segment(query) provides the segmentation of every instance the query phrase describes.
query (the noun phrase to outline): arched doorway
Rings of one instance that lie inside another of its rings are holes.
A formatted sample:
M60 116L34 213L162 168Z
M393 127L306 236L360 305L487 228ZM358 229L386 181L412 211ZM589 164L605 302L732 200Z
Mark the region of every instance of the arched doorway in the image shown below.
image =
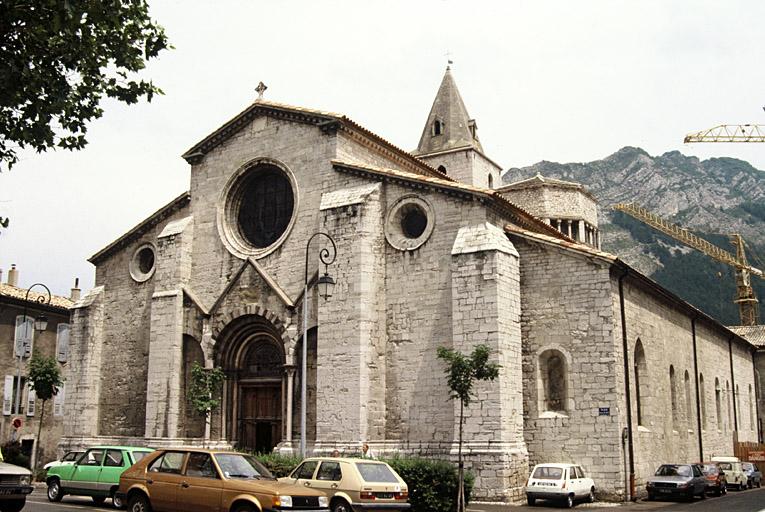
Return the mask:
M238 318L226 327L220 341L219 361L227 376L225 391L226 430L228 439L233 442L241 449L262 452L269 452L284 439L284 416L287 400L286 391L287 377L284 344L275 327L266 319L256 314Z

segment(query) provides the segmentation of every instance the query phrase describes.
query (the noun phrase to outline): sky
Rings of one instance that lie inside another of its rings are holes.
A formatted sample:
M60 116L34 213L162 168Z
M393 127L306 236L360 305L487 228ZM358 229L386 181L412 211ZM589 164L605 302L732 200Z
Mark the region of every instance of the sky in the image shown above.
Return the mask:
M722 124L765 123L763 18L765 2L728 0L590 1L448 0L388 1L258 0L243 1L151 0L151 16L165 28L174 49L149 62L142 75L153 80L166 93L150 102L129 106L106 100L104 116L90 124L86 149L76 152L25 153L13 170L0 172L0 215L12 218L9 228L0 232L0 267L5 275L13 262L20 270L20 287L44 282L56 294L67 295L77 276L84 291L93 286L94 268L86 259L188 188L190 167L179 155L249 105L258 96L254 89L263 80L268 100L342 113L400 147L415 149L448 60L470 115L477 120L479 136L486 154L505 169L529 165L540 161L583 162L604 158L624 146L639 146L653 155L675 150L704 159L717 156L741 158L765 170L765 144L683 144L683 135Z

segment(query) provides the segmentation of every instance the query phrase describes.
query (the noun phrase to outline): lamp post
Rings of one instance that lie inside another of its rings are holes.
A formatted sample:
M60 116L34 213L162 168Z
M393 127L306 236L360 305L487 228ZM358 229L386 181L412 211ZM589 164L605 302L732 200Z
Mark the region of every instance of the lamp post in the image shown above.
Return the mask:
M30 291L37 286L41 286L47 291L47 297L41 294L34 300L41 305L46 305L50 304L51 298L51 293L48 287L41 283L35 283L27 289L22 316L24 324L24 337L20 340L16 339L16 349L18 358L16 394L15 405L15 414L20 414L21 382L22 361L27 349L26 343L29 337L29 323L27 317L27 313ZM48 320L44 313L40 313L34 320L34 329L41 332L46 329Z
M327 267L335 261L337 251L335 243L331 236L322 232L318 232L310 237L306 245L305 258L305 274L303 300L303 335L301 369L301 425L300 454L303 459L306 455L306 430L307 396L307 354L308 332L308 293L309 289L308 272L308 257L310 245L314 238L320 235L326 237L332 246L332 250L331 254L327 247L321 249L319 253L319 259L325 266L325 270L323 275L319 277L316 284L319 286L319 295L326 300L332 295L335 283L334 279L327 273Z

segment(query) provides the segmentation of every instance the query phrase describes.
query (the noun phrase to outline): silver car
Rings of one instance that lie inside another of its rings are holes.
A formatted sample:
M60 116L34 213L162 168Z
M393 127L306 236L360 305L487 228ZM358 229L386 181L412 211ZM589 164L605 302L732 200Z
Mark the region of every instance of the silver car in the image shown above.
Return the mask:
M22 510L25 504L26 496L32 492L33 488L31 484L31 472L25 468L6 463L0 462L0 512L18 512Z
M663 464L657 470L654 475L647 480L646 488L649 500L660 498L670 498L693 499L696 495L706 500L706 479L699 464Z

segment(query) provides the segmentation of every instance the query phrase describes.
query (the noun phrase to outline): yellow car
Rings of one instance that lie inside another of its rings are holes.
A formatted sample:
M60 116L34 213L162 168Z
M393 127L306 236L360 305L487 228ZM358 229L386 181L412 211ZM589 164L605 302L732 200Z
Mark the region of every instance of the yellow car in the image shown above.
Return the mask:
M292 510L303 512L327 512L329 500L323 492L301 486L278 482L263 465L250 455L233 452L192 448L159 449L122 473L117 496L128 503L129 512L168 512L173 511L196 512L258 512Z
M403 511L409 509L407 484L401 478L387 463L370 459L321 457L305 459L288 477L279 478L280 482L291 483L325 492L330 499L331 512L391 511Z

